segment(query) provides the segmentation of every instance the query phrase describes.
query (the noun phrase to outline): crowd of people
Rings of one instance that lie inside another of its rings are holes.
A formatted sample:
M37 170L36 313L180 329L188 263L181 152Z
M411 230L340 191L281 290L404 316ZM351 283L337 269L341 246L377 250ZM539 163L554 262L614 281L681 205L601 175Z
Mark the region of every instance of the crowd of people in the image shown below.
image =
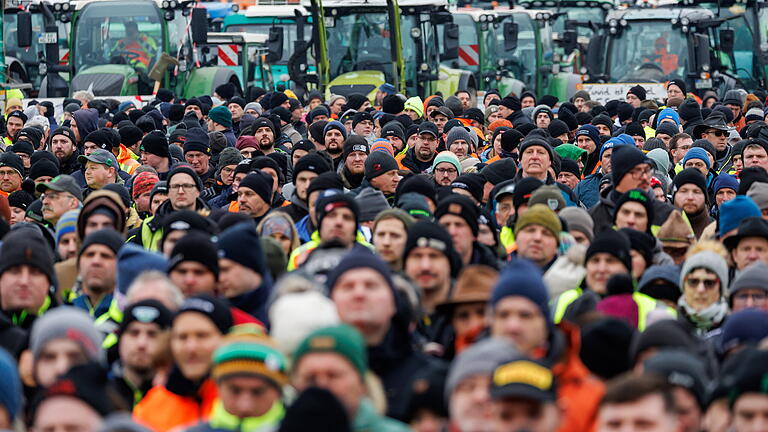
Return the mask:
M568 100L488 91L479 99L469 91L407 98L385 83L372 100L360 94L325 96L252 88L241 96L233 85L218 86L213 94L184 99L163 88L146 106L77 92L58 109L49 101L6 99L0 180L0 431L202 431L628 432L768 432L768 150L768 92L735 90L695 96L677 79L668 83L665 100L650 100L643 86L630 87L624 99L598 103L581 89Z

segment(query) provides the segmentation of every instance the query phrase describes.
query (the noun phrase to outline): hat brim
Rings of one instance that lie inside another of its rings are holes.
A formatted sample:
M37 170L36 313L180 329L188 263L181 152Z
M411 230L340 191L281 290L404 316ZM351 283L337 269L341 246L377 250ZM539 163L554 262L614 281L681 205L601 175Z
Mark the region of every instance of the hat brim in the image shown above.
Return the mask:
M736 234L727 238L723 242L724 246L730 251L737 247L740 241L747 238L762 238L768 240L768 233L750 232L752 233Z
M45 193L46 190L52 190L58 192L68 192L63 188L55 184L47 183L38 183L35 188L36 191L40 193Z
M556 399L554 392L543 391L528 385L522 384L509 384L501 387L492 386L490 392L491 398L495 400L510 398L516 398L530 400L543 403L554 402Z

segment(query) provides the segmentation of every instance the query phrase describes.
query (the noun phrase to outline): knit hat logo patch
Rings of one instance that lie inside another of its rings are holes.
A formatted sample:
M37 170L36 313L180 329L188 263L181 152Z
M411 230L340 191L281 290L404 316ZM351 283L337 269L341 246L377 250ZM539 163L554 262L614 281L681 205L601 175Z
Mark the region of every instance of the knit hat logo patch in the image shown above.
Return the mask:
M280 371L281 369L281 362L279 358L272 354L268 354L264 359L264 363L268 370L273 371Z
M188 310L192 309L192 310L196 309L204 312L209 314L214 312L215 306L210 302L203 299L197 298L190 298L185 301L185 308Z
M190 224L184 221L176 221L172 223L171 223L169 227L172 230L188 230L192 227L191 226Z
M557 199L553 199L549 198L551 199L547 199L547 204L550 209L554 211L558 209L559 203Z
M335 348L335 342L334 338L327 336L319 336L314 338L310 342L310 347L313 349L331 349Z
M639 191L640 190L636 190L632 189L634 190L629 191L629 198L635 200L643 202L647 202L648 201L648 197L644 194Z
M161 313L155 308L150 306L138 306L133 309L132 313L135 318L139 321L143 323L150 323L154 321Z
M324 208L325 213L329 213L334 210L338 208L346 208L348 207L347 203L339 201L335 202L332 202L327 204Z
M447 250L447 245L442 241L438 239L423 237L419 237L416 242L417 247L427 247L435 249L443 252Z

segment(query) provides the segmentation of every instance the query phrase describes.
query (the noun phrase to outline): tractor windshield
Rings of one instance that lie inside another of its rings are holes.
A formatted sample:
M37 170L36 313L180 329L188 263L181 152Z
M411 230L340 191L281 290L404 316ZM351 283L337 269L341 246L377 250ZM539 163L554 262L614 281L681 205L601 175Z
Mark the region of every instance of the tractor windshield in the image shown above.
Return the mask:
M274 26L278 26L284 29L284 40L282 54L280 59L272 63L284 65L287 64L290 57L294 51L295 47L295 43L298 39L297 32L297 27L295 22L277 23L256 23L238 24L227 26L226 32L241 32L252 33L269 36L270 29Z
M385 12L355 12L335 17L334 25L327 27L328 38L327 43L331 78L346 73L364 70L375 70L383 72L391 83L392 66L389 21Z
M631 21L616 35L609 38L609 43L607 65L607 74L613 82L663 82L677 78L685 78L687 70L688 46L686 35L679 29L673 29L669 20L657 21Z
M553 23L553 31L561 35L565 29L566 20L572 20L581 23L593 23L597 25L601 24L604 20L605 10L599 7L593 7L587 6L581 7L569 6L560 8L558 12L565 12L565 14L559 15ZM592 29L582 26L577 26L577 32L578 36L592 37L593 33Z
M24 70L10 70L8 71L12 78L22 81L29 78L36 89L39 86L41 77L39 75L37 66L39 62L38 53L43 51L43 45L40 44L37 37L32 37L31 42L31 46L26 48L19 48L17 38L17 18L15 13L8 13L7 11L3 17L3 39L5 46L5 56L18 59L24 66ZM42 13L33 13L31 16L33 36L42 33L44 26ZM25 73L32 76L20 76Z
M526 13L516 13L503 17L498 27L496 34L496 43L495 51L500 63L517 79L525 83L527 88L535 88L536 73L537 67L536 63L538 58L537 53L536 32L533 19ZM512 22L518 24L518 40L517 47L513 50L507 50L505 46L504 23L509 23Z
M155 61L163 51L163 35L161 11L151 2L127 2L123 3L107 2L94 2L85 6L77 19L75 31L75 70L89 66L109 64L127 64L133 66L137 71L148 73Z

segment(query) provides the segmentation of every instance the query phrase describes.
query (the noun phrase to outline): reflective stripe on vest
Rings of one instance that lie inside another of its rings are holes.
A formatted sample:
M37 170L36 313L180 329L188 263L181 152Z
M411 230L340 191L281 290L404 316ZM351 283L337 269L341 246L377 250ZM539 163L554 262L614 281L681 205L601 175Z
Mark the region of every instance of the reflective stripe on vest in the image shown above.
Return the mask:
M655 299L645 294L636 291L632 296L638 308L638 330L642 332L645 330L647 323L647 319L650 313L658 309L666 313L670 314L672 318L677 318L677 311L667 306L662 302Z
M558 325L562 320L565 313L569 305L573 303L577 298L581 296L583 292L581 288L575 288L566 291L559 295L554 302L554 311L553 322Z

